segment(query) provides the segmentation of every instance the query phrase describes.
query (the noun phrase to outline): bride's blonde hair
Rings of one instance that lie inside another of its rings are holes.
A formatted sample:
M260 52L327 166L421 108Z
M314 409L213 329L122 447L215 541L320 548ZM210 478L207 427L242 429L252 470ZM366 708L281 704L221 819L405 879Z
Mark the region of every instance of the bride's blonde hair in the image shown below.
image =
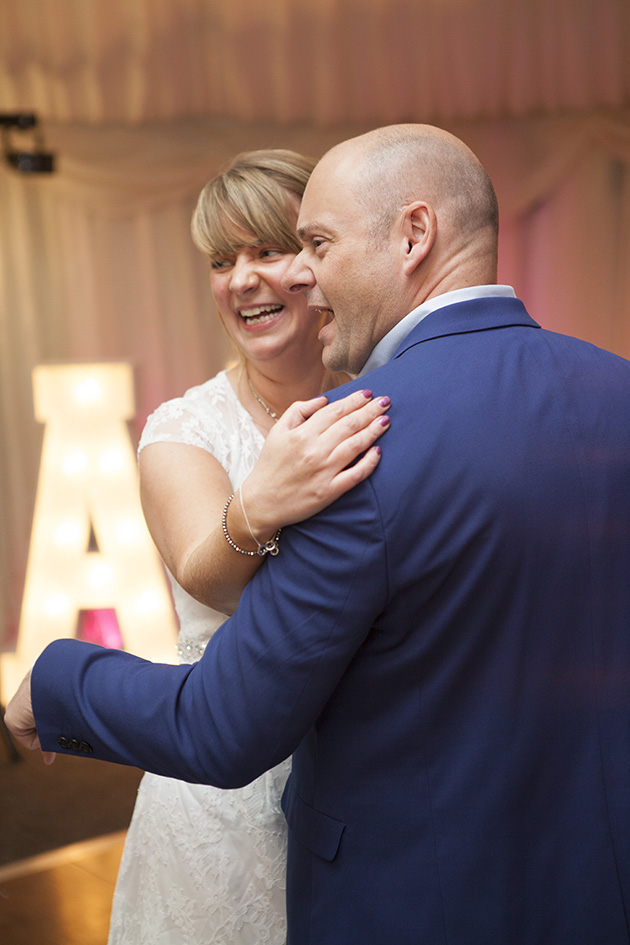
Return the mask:
M242 153L233 160L227 170L211 180L202 190L192 217L191 230L195 245L210 258L232 254L242 245L244 235L250 235L265 244L277 246L289 252L299 252L301 247L294 231L294 214L297 204L289 199L289 195L297 197L298 205L316 162L296 152L280 149L268 149Z

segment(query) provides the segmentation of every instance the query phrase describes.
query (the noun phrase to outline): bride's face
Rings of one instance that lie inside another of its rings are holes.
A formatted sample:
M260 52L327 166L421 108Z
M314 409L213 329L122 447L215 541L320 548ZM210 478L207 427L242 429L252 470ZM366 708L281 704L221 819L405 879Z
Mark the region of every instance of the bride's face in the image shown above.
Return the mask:
M233 253L213 258L211 262L211 288L218 312L229 336L246 359L253 361L264 361L294 352L296 358L304 359L305 350L311 350L319 358L321 354L321 343L316 339L322 322L308 310L305 298L301 292L287 292L282 286L282 279L296 255L280 246L263 243L253 234L242 233L243 242Z

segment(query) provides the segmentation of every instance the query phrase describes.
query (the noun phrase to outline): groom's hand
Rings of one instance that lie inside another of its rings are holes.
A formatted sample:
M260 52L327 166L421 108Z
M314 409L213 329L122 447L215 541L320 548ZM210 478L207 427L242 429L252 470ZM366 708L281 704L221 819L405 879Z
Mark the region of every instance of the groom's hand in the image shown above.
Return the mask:
M23 680L15 694L8 704L5 715L5 722L8 729L15 739L30 750L40 749L40 742L37 734L31 699L30 670ZM55 752L42 752L44 764L52 764L55 758Z

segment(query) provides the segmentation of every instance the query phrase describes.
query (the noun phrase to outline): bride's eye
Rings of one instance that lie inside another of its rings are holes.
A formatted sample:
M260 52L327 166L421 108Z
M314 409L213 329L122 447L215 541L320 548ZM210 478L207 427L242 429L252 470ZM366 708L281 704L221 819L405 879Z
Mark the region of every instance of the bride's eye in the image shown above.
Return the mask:
M229 268L234 265L234 260L226 257L218 257L211 260L211 269L214 271L219 271L224 270Z

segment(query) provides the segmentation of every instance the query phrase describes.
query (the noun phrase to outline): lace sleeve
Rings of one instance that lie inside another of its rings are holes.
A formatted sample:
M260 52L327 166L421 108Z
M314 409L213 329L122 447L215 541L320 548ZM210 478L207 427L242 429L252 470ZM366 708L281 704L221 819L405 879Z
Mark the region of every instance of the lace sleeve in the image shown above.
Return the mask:
M197 446L211 453L226 468L232 452L235 429L233 406L226 395L224 384L217 377L203 385L189 390L181 397L163 403L148 418L139 442L138 455L150 443L167 442Z

